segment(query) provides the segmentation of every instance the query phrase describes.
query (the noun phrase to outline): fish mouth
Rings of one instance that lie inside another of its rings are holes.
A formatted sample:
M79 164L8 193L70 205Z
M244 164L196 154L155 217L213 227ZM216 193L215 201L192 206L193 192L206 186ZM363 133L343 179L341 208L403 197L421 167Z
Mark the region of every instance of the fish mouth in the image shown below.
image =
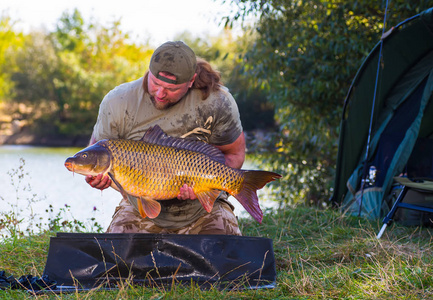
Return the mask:
M74 164L69 157L65 162L64 164L67 169L72 172L74 172Z

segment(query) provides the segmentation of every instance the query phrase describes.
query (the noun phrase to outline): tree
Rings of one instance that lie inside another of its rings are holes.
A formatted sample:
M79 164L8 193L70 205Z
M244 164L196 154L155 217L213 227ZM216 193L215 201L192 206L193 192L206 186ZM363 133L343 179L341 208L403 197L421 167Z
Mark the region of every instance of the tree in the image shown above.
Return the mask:
M22 46L23 42L23 37L22 33L15 32L13 28L14 24L11 19L11 18L5 15L1 15L0 18L0 102L8 95L11 93L13 87L13 83L11 79L11 74L10 70L14 67L13 58L13 54Z
M24 46L14 54L16 65L11 77L15 85L13 100L27 104L33 107L34 114L29 117L33 123L32 131L44 136L50 135L59 137L90 136L98 112L99 104L106 93L121 83L139 78L143 73L150 60L152 51L147 45L139 45L129 42L127 34L121 31L119 27L120 23L116 22L107 27L86 22L77 9L70 13L65 12L59 20L55 31L50 33L34 32L26 36Z
M60 61L59 66L59 75L56 79L56 101L59 109L56 127L61 134L70 134L90 135L94 123L96 119L99 104L105 94L110 90L121 83L138 78L142 75L144 67L150 59L151 53L149 47L128 43L128 34L122 32L119 27L121 23L115 22L107 28L97 24L86 23L77 9L72 14L64 13L60 19L56 31L51 34L56 53Z
M227 25L236 22L244 22L248 17L255 16L256 21L253 25L257 38L253 46L242 55L244 76L250 78L250 87L259 87L266 92L268 100L276 106L275 118L279 126L278 154L268 157L267 161L284 174L281 184L280 197L287 202L305 201L309 203L322 203L330 196L335 165L339 124L343 102L351 81L362 61L380 38L382 31L385 9L382 2L368 0L352 1L303 0L299 1L287 0L264 1L260 0L231 1L238 6L239 10L227 18ZM390 2L387 24L395 24L427 8L427 1L410 4L402 0Z

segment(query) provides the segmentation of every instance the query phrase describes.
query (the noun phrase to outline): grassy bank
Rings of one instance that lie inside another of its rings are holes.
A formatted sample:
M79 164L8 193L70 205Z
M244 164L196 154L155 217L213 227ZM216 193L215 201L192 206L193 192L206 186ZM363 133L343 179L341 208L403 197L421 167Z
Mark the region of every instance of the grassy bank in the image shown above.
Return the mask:
M433 261L431 228L403 227L395 224L388 228L381 240L375 239L381 222L370 222L359 218L343 216L336 211L300 207L275 213L268 212L261 225L251 220L240 220L244 235L273 238L277 272L277 288L269 290L243 291L220 291L216 290L202 291L196 287L150 288L127 286L123 286L117 291L96 291L57 296L53 295L39 296L39 298L66 299L394 299L398 298L411 299L433 299L433 280L432 273ZM15 276L29 274L40 277L43 271L51 233L8 240L0 245L0 253L1 269ZM22 291L0 291L0 298L8 298L21 299L30 295Z

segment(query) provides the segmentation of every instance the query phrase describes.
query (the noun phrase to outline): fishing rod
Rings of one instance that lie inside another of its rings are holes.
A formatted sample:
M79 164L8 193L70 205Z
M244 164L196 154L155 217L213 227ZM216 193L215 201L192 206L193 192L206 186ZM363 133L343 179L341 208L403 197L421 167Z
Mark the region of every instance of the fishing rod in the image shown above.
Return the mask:
M373 100L370 118L369 129L368 133L366 151L363 166L363 174L361 180L361 191L359 207L358 216L359 218L361 215L362 208L364 189L367 182L366 177L367 179L367 165L369 156L371 139L372 129L374 118L374 114L375 106L378 90L378 85L380 70L380 66L383 59L382 53L383 47L383 41L385 36L385 32L387 16L388 4L388 0L386 0L384 18L382 31L382 35L380 41L379 54L377 66L374 91ZM376 171L373 168L372 172Z

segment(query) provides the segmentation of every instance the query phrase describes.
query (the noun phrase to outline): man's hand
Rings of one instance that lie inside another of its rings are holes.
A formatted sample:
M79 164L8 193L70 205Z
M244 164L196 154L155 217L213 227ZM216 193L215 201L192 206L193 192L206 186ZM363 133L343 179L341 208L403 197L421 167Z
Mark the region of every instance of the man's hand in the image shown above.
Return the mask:
M101 190L101 191L111 186L111 181L109 177L108 176L104 176L101 174L99 174L96 176L89 175L85 177L86 182L91 186L94 188Z
M179 193L176 197L180 200L193 200L197 199L197 197L194 192L193 189L186 184L184 184L180 189Z

